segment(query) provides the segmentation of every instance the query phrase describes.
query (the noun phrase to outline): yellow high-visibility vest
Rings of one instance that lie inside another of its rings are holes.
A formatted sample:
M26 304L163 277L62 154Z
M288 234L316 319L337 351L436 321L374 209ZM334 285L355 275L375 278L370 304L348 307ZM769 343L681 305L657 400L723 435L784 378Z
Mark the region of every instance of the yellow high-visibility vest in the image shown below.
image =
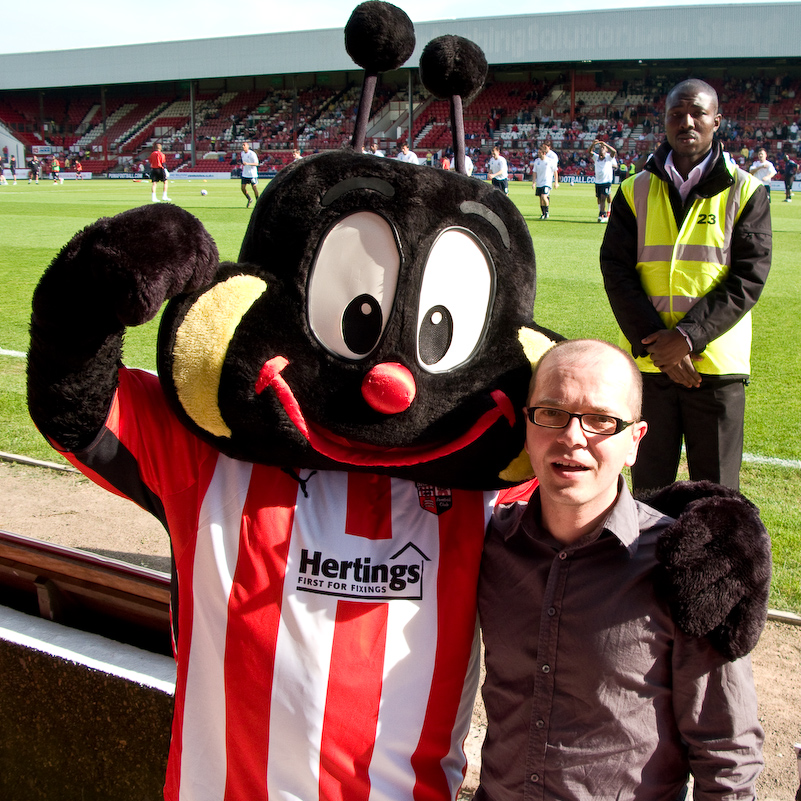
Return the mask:
M637 220L638 236L636 267L643 287L667 328L673 329L698 300L726 278L730 269L732 232L742 209L762 183L727 161L726 166L735 182L729 189L709 198L696 197L679 230L670 204L668 184L647 170L632 176L620 186ZM749 310L733 327L711 342L702 353L703 359L693 364L699 373L715 375L746 375L750 374L751 315ZM659 372L648 355L636 360L642 372ZM620 346L632 352L628 341L621 335Z

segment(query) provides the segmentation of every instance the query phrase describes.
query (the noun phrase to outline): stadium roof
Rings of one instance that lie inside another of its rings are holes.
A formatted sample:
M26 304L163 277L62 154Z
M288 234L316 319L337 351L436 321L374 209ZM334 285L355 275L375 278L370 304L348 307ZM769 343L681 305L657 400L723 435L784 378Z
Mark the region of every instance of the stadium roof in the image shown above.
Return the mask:
M454 33L475 41L483 49L490 65L514 65L644 60L727 59L759 59L798 58L801 53L801 2L686 6L522 15L415 23L417 46L406 66L417 67L422 47L435 36ZM345 51L343 31L339 28L318 30L44 52L0 55L0 89L11 90L125 84L227 77L328 72L357 69Z

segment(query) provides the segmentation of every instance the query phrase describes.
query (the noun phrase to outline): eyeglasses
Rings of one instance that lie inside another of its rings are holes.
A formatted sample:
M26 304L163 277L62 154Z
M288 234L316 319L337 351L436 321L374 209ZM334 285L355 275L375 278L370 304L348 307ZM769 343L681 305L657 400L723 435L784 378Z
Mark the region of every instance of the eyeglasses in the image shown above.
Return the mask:
M593 413L578 414L559 409L544 407L526 407L524 411L531 423L542 427L556 429L565 429L573 418L577 418L583 430L589 433L609 436L617 434L632 425L635 421L625 421L619 418L608 415Z

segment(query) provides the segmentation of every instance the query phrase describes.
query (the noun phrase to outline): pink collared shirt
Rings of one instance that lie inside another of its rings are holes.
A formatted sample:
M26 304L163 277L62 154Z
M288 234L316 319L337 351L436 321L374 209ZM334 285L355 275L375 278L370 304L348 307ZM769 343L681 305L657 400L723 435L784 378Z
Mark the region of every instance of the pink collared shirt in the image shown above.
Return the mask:
M685 180L674 166L672 151L671 149L665 161L665 169L668 175L680 193L683 202L686 202L688 196L691 191L700 181L706 172L712 161L712 149L701 162L691 169Z

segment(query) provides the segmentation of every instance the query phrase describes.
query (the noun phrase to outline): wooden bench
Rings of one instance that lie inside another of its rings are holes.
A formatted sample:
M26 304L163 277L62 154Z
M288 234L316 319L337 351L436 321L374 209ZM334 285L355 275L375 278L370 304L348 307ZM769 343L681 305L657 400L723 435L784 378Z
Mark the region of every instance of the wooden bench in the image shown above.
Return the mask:
M167 574L80 550L46 542L0 530L0 604L59 623L106 636L160 653L171 654L170 613L171 577Z

